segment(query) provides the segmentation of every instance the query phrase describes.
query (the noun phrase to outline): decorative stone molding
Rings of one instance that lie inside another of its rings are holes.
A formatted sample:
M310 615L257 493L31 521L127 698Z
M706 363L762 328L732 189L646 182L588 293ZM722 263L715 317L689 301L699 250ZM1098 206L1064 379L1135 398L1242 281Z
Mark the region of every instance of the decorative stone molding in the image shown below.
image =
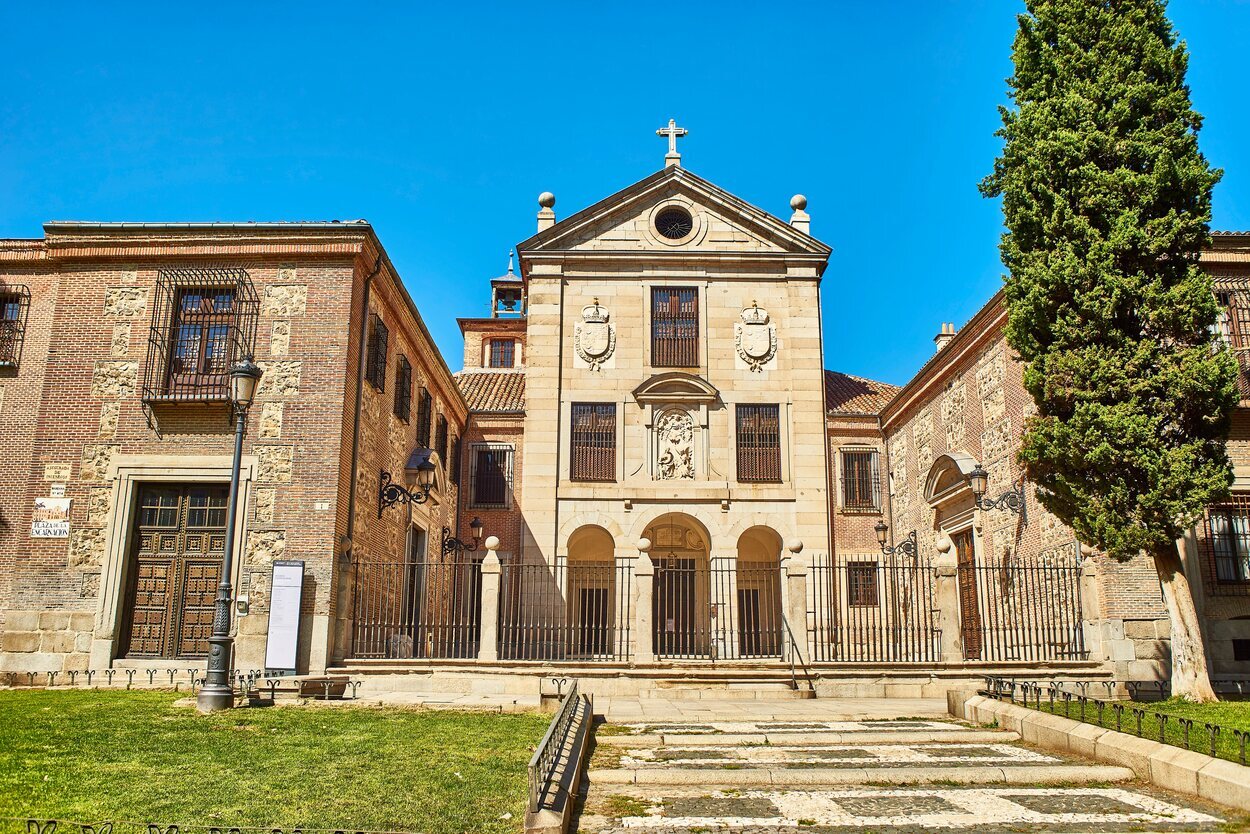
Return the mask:
M766 364L775 357L777 350L777 328L771 322L767 311L761 308L753 301L752 306L741 311L742 322L735 323L735 347L738 355L753 372L760 372Z
M610 322L610 312L600 305L596 297L592 304L583 308L582 315L583 321L575 325L574 338L574 347L578 357L588 364L592 371L600 370L603 364L611 358L615 350L616 338L615 325Z
M712 405L719 399L719 391L705 380L697 376L683 372L668 372L652 376L641 384L632 392L636 402L640 404L663 405L675 403Z
M678 408L665 411L656 422L655 431L657 442L656 475L658 480L677 480L694 479L693 443L694 421L688 411Z

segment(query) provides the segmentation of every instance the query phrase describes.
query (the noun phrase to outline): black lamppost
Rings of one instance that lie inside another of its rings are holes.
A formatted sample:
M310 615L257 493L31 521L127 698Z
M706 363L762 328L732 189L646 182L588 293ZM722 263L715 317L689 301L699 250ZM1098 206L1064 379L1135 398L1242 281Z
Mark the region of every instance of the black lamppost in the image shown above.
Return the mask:
M1027 522L1024 485L1024 477L1014 483L1011 488L995 499L986 499L985 495L988 484L988 472L983 468L978 463L968 475L968 481L973 493L975 506L982 510L1005 509L1020 516Z
M906 539L893 546L886 546L889 526L883 521L879 521L874 527L883 555L890 556L896 554L902 556L915 556L917 552L917 534L914 529L909 533Z
M483 535L484 526L479 518L475 517L470 524L470 529L473 541L472 545L468 545L459 539L451 536L451 528L443 527L442 534L441 550L444 555L448 555L466 552L473 552L477 550Z
M231 678L233 641L230 635L232 585L231 581L243 440L245 434L247 412L252 404L263 370L248 356L234 363L230 368L230 400L235 416L235 442L227 514L227 526L221 576L215 601L215 611L205 680L197 696L197 709L203 713L231 708L234 704L234 693Z

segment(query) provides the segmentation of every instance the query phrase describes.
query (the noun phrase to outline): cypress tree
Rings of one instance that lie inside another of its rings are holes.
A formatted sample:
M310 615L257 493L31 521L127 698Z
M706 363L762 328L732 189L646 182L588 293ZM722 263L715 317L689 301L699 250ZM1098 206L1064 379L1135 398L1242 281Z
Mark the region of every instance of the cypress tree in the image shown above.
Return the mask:
M1006 268L1007 341L1025 364L1024 381L1039 410L1026 424L1020 459L1044 506L1075 530L1081 540L1120 560L1145 552L1153 558L1171 620L1173 693L1197 700L1213 700L1198 617L1183 566L1183 537L1210 504L1225 496L1233 479L1224 444L1231 410L1238 402L1235 362L1212 336L1218 312L1210 278L1198 266L1199 253L1208 244L1212 189L1223 173L1210 166L1196 143L1203 118L1194 110L1186 82L1188 51L1167 18L1164 0L1026 0L1013 47L1014 74L1007 81L1014 106L1001 108L1004 149L980 189L987 196L1002 196L1006 229L999 248Z

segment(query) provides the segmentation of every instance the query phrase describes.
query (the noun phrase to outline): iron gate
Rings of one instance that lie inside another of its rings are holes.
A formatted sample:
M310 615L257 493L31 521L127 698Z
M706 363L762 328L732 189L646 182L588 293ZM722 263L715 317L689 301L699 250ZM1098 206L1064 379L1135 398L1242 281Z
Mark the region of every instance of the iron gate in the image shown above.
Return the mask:
M653 608L654 652L661 658L715 660L781 657L783 645L783 633L780 572L776 564L758 563L712 558L708 563L692 558L657 556L654 560Z
M479 646L481 587L481 562L467 554L462 556L426 558L396 563L355 563L354 570L353 656L360 658L476 658Z
M509 660L562 660L615 661L628 660L631 616L632 560L571 561L561 556L554 565L504 560L501 566L499 620L499 658Z

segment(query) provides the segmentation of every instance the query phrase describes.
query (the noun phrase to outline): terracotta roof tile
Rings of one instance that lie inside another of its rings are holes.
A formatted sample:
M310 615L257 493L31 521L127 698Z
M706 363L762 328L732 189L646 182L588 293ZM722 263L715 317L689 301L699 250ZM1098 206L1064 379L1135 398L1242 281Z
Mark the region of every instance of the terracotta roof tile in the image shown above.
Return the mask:
M900 389L896 386L886 383L874 381L837 372L825 370L825 394L826 408L827 412L858 414L878 414Z
M462 371L454 375L470 411L479 412L518 412L525 410L525 375L523 371Z

